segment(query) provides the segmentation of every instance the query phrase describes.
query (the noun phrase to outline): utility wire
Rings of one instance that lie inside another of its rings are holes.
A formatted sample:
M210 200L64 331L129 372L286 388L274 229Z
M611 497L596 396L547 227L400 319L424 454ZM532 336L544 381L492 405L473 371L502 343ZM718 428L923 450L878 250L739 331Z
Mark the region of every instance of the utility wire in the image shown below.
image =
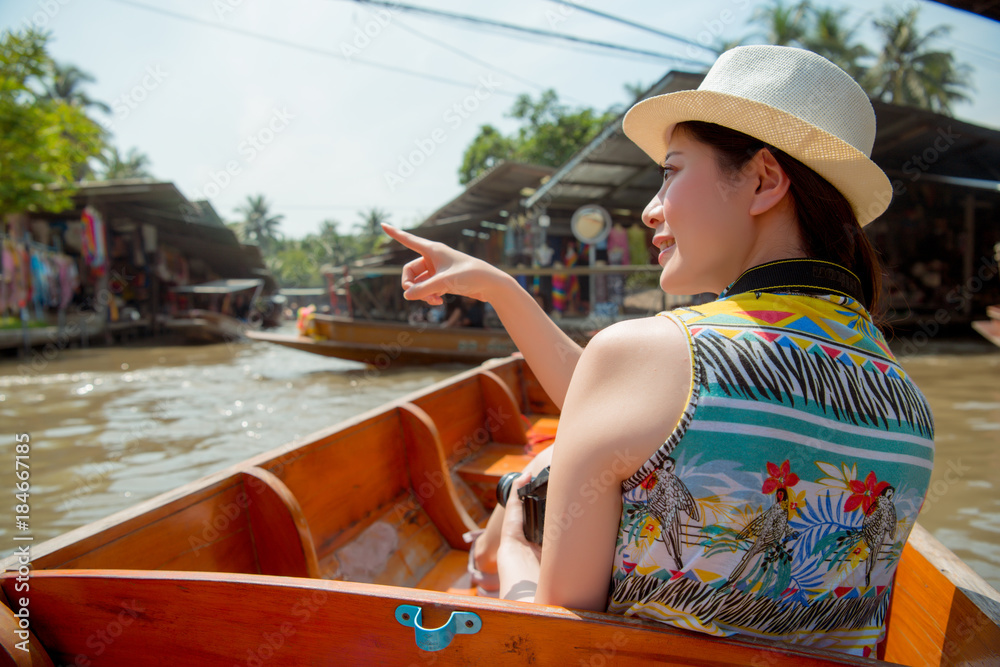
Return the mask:
M359 4L376 6L392 10L409 11L447 19L482 25L490 26L552 39L556 39L628 53L702 67L708 65L703 61L698 61L662 53L579 37L573 35L508 23L480 17L455 13L385 0L351 0Z
M708 51L713 52L713 58L716 54L715 50L707 46L680 36L669 33L635 22L566 0L548 0L551 2L567 6L582 11L616 22L654 34Z
M109 0L112 2L163 15L176 19L223 31L229 32L317 55L327 57L391 72L425 79L448 85L456 86L468 89L471 84L467 82L408 69L354 58L348 58L341 53L304 45L275 37L186 15L128 0ZM510 92L497 90L495 94L516 98L517 94Z
M532 87L538 90L543 91L548 88L520 76L515 73L507 71L447 43L401 22L394 21L393 25L443 49L447 50L471 62L475 63Z

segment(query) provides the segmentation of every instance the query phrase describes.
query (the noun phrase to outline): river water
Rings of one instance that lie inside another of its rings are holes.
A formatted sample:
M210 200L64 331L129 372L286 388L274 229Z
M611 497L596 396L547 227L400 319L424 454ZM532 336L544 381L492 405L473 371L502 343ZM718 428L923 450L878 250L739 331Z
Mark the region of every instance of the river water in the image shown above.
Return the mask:
M327 358L260 342L195 346L135 346L63 350L55 358L28 363L12 358L0 359L0 451L1 471L0 491L10 489L8 520L0 516L0 552L7 554L14 550L15 434L30 434L30 532L36 543L108 515L259 453L309 434L467 368L463 366L414 367L378 372L356 363ZM991 584L1000 587L1000 349L973 340L926 346L924 353L901 359L929 399L936 419L937 461L920 522Z

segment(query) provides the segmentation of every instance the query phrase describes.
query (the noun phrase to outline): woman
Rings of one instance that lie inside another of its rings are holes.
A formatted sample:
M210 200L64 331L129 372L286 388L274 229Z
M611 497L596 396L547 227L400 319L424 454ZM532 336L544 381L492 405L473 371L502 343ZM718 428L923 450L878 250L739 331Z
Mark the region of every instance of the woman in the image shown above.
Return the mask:
M563 410L551 460L543 549L525 541L521 529L522 508L512 492L504 516L490 520L500 535L497 559L503 597L643 617L716 635L745 634L870 656L881 636L895 567L924 497L933 461L933 423L927 402L894 359L870 315L878 306L880 268L861 227L883 213L891 197L890 181L869 158L876 124L868 97L846 73L814 53L785 47L750 46L722 54L698 89L642 100L623 119L624 132L663 169L663 183L642 214L659 254L661 288L672 294L718 293L715 302L609 326L582 351L555 328L512 279L483 262L392 229L387 233L423 255L404 270L405 297L437 302L446 291L490 301L546 390ZM474 547L477 566L491 568L490 530ZM536 460L526 472L534 475L548 462Z

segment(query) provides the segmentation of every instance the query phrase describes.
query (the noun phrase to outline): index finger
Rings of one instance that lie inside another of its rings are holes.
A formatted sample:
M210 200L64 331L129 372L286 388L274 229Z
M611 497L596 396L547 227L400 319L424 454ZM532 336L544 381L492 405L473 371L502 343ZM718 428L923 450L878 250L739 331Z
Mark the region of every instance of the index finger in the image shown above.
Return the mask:
M428 248L428 241L420 237L382 222L382 229L386 234L406 247L419 253L423 254Z

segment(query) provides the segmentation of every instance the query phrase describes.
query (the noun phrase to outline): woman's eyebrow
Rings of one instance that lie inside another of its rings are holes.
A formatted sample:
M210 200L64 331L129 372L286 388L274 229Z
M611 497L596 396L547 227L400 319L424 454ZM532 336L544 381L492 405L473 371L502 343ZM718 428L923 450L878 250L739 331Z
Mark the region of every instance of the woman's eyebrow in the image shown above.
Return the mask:
M666 154L666 155L662 163L666 163L672 156L678 155L680 155L684 154L680 151L671 151Z

